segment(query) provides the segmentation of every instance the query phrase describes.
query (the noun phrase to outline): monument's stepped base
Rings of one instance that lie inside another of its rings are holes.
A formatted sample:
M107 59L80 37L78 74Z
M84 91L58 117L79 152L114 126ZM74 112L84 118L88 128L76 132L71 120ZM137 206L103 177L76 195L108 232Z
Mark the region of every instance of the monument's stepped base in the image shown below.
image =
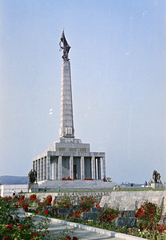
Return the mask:
M144 202L147 200L153 203L159 205L157 206L162 206L162 214L166 215L166 191L119 191L121 192L114 191L108 196L103 196L101 200L100 205L102 207L106 204L112 208L116 209L117 208L120 210L134 210L137 205L138 209L143 203Z
M101 180L73 180L69 181L55 180L52 180L48 181L39 181L38 183L39 191L43 191L46 187L47 189L47 191L57 191L60 186L60 188L61 191L90 191L94 190L98 191L105 190L112 190L115 184L117 183L113 182L104 182Z

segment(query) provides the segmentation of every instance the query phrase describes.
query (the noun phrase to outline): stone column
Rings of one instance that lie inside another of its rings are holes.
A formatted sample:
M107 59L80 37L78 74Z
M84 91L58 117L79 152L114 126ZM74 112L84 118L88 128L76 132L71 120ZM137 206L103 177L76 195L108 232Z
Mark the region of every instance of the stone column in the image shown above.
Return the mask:
M40 176L39 180L41 181L42 180L41 171L41 157L39 160L39 176Z
M96 157L96 178L98 181L98 159Z
M41 158L40 161L40 181L44 180L43 179L43 158Z
M35 161L33 161L33 169L35 169Z
M62 156L59 156L58 159L58 180L61 180L62 178Z
M46 157L44 157L43 160L43 180L46 180Z
M40 181L40 159L38 159L37 162L37 181Z
M98 179L102 179L102 158L100 158L100 161L98 167L99 165L99 172L100 178Z
M85 179L84 168L84 156L81 156L81 180L84 180Z
M70 156L70 178L73 179L73 156Z
M106 177L105 170L105 156L103 156L102 159L102 179Z
M92 160L91 158L92 164L92 179L96 180L95 179L95 156L92 156Z
M47 155L46 160L46 180L49 180L51 176L50 175L50 155Z
M51 179L54 180L55 178L55 163L52 159L51 165L52 177Z
M35 162L35 169L37 173L37 159Z

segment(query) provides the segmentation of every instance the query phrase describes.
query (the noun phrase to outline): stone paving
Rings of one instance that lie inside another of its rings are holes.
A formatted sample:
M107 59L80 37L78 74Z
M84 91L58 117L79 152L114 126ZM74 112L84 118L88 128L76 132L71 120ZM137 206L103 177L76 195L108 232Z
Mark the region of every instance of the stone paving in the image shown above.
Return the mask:
M66 234L71 236L72 237L74 236L80 239L81 240L105 240L109 239L114 240L123 240L121 239L128 240L139 240L144 239L138 237L132 236L125 234L120 233L101 229L80 224L72 222L70 222L58 219L50 218L49 217L50 221L49 227L48 229L52 238L52 240L56 239L57 236L59 236L59 234L65 230L68 231L75 231L72 233L67 233L66 231ZM27 213L22 210L19 210L19 216L31 215L31 213ZM36 214L35 219L36 222L41 221L42 218L46 218L43 216L37 216ZM145 237L144 240L146 240Z

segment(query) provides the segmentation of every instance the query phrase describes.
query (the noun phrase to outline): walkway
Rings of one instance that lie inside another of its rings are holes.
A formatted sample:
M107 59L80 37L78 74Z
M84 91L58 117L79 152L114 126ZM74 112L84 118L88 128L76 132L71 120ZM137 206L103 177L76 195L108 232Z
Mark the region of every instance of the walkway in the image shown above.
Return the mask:
M122 234L117 232L109 231L84 225L72 222L70 222L58 219L51 218L47 218L51 220L50 221L49 228L48 229L51 234L53 240L62 232L65 230L68 231L75 231L72 233L67 233L66 231L66 235L70 235L72 237L74 236L80 239L81 240L109 240L107 239L116 240L139 240L144 239L139 237L131 236L126 234ZM19 210L19 216L31 215L31 213L27 213L22 210ZM43 216L36 215L35 218L35 220L36 222L41 221L42 218L46 218ZM143 240L148 240L146 239L144 238L145 239Z
M74 236L80 239L81 240L106 240L110 239L113 240L141 240L142 238L131 236L126 234L122 234L117 232L109 231L84 225L72 222L70 222L58 219L51 218L47 218L51 220L50 221L49 230L52 236L52 239L54 240L56 236L57 236L62 232L65 230L70 231L75 231L72 233L67 233L66 231L66 235L70 235L72 237ZM36 223L37 221L41 221L41 218L46 218L43 216L36 215L35 219ZM23 215L26 213L24 211L20 211L20 214ZM25 214L28 215L30 215L30 213Z

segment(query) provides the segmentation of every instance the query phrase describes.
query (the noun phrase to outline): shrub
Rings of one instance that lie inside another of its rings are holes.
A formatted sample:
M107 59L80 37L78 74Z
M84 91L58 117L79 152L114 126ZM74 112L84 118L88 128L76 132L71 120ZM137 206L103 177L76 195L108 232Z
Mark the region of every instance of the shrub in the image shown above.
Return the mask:
M58 204L58 208L67 209L69 209L71 205L73 205L70 201L70 197L66 196L65 196L62 198L61 199Z
M81 200L79 203L79 210L82 212L86 212L90 211L90 208L94 207L94 203L97 201L91 197L93 196L87 197L86 195L85 197L81 197L82 202Z
M120 210L116 210L109 208L105 209L107 210L101 212L98 217L99 217L99 220L102 221L104 220L108 222L112 222L114 219L118 217L119 211Z
M7 198L3 200L3 199L0 198L0 226L0 239L26 239L24 240L32 239L36 239L35 236L39 236L38 240L39 239L43 239L43 236L49 235L48 234L47 230L48 226L48 219L43 219L43 220L39 222L35 222L32 216L19 217L17 210L13 204L12 205L13 201L18 201L18 198L17 200L9 199L7 201ZM25 205L24 209L26 210L28 209Z
M64 177L61 179L64 181L67 179Z
M149 229L150 229L159 222L162 216L161 213L161 207L158 207L157 205L147 201L145 201L137 211L135 215L137 217L138 221L138 223L137 224L141 231L146 228Z

